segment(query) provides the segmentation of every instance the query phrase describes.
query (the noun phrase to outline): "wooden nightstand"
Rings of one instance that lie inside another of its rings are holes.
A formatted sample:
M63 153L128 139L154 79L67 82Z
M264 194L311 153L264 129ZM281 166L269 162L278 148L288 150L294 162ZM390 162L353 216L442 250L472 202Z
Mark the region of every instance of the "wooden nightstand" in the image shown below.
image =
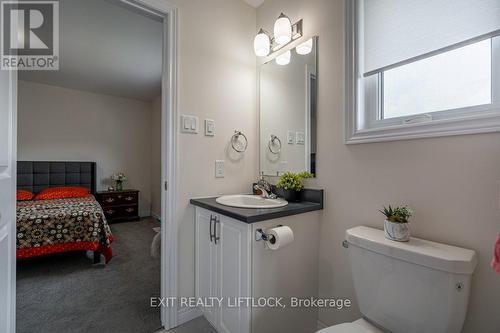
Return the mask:
M137 220L139 219L138 206L139 192L138 190L128 189L129 190L117 191L101 191L96 193L96 198L102 207L107 220L111 223L113 222Z

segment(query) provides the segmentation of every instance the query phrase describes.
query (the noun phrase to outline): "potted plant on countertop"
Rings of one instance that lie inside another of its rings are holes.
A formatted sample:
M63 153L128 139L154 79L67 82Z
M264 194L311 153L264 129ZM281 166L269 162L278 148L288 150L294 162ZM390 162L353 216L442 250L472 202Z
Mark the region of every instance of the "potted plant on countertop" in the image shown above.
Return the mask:
M123 183L127 180L126 176L122 173L114 173L111 178L113 181L115 185L114 187L115 191L123 191Z
M410 234L409 219L413 214L412 210L408 206L394 207L394 208L389 205L379 212L386 216L386 220L384 222L384 234L386 238L395 241L406 242L410 240Z
M299 201L300 197L299 195L304 186L302 181L307 178L312 178L315 176L308 171L304 171L299 173L287 172L283 173L276 185L277 191L279 196L290 202L294 202Z

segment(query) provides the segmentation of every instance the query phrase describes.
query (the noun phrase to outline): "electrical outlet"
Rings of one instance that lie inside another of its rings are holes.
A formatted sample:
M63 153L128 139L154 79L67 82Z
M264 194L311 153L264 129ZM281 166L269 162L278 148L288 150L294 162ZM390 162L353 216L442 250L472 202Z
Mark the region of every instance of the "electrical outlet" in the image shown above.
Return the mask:
M224 165L224 160L216 160L215 163L215 177L218 178L224 178L225 174Z

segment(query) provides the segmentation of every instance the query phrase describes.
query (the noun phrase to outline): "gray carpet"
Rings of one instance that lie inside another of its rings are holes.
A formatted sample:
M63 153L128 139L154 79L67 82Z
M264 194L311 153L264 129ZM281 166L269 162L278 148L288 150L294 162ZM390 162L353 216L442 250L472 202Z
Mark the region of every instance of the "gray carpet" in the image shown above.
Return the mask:
M18 262L17 277L17 333L97 332L144 333L156 332L161 327L160 310L149 307L150 296L160 296L160 258L152 258L149 251L152 239L155 234L152 228L160 225L150 217L140 221L112 224L111 228L115 239L113 246L114 258L105 266L93 266L84 253L69 253Z

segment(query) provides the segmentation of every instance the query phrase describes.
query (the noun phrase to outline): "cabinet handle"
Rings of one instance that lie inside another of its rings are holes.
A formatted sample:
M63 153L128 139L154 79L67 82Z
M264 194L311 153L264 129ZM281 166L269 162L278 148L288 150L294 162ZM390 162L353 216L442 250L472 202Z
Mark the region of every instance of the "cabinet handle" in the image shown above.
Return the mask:
M220 218L216 216L215 218L214 229L214 238L216 246L217 244L217 243L220 239L221 238L217 236L217 224L221 223L220 222Z
M210 218L210 223L209 230L210 238L210 242L212 242L214 237L212 233L213 216L211 213Z

